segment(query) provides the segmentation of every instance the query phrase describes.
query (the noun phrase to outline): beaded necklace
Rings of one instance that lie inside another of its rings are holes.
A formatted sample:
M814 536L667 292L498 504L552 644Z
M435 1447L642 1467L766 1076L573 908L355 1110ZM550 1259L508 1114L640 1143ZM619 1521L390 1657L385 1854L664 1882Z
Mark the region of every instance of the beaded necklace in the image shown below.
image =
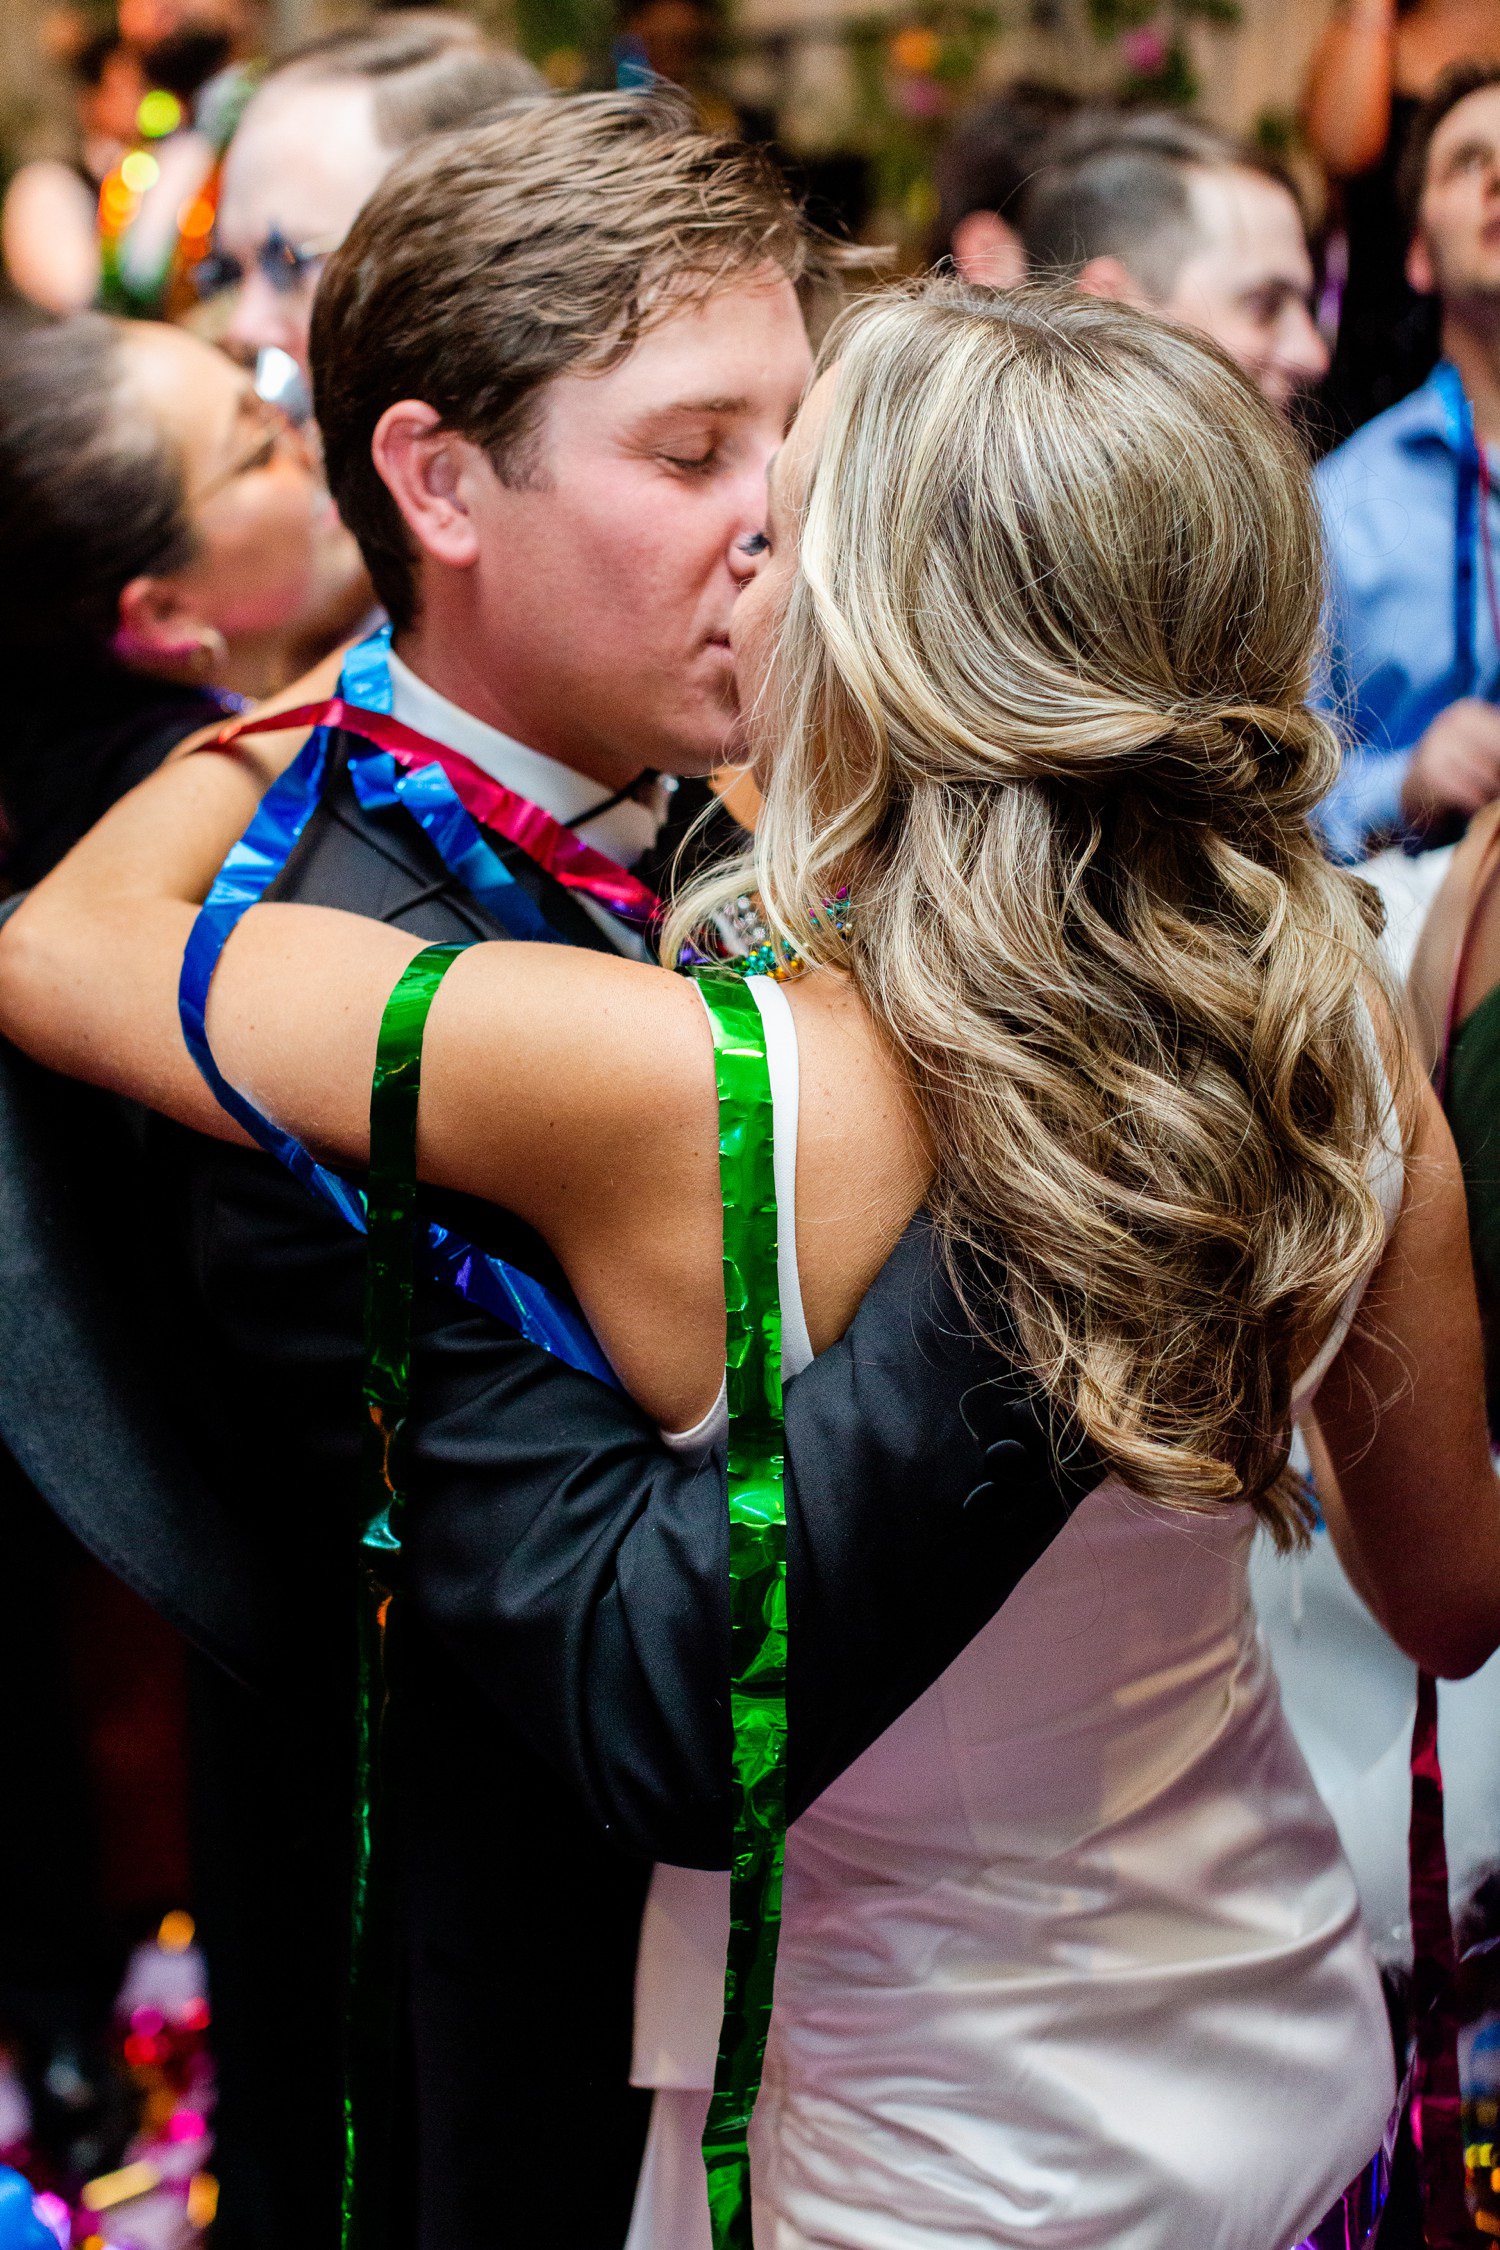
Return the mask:
M807 966L800 951L788 941L774 939L755 897L747 892L720 911L717 919L721 930L735 952L734 958L723 964L744 977L767 976L784 983L801 975ZM810 908L808 918L815 927L823 921L840 937L847 936L853 924L855 910L847 883L821 901L823 912Z

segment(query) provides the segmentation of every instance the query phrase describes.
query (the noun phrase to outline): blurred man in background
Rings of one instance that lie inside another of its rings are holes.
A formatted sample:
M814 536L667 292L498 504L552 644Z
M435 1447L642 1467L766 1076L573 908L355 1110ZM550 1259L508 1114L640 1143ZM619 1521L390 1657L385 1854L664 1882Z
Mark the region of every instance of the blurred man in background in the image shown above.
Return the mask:
M216 234L220 276L237 279L240 293L224 340L250 356L272 347L289 355L306 379L308 333L317 275L397 156L430 133L464 123L509 100L541 90L540 76L517 53L487 40L470 20L456 13L415 11L393 13L299 47L272 68L249 105L226 154Z
M257 366L258 389L300 420L312 411L307 339L318 276L370 195L403 151L434 132L466 123L514 98L541 91L541 78L518 54L485 38L469 19L446 11L403 11L309 42L273 66L246 111L225 155L211 281L235 284L238 293L222 341ZM326 610L310 617L292 669L309 665L357 630L375 601L362 570L332 591Z
M1201 123L1173 115L1086 112L1059 130L1023 200L1019 225L1029 271L1040 277L1072 278L1084 291L1149 309L1209 337L1229 354L1281 412L1326 372L1329 355L1312 317L1315 277L1301 212L1289 184L1251 148Z
M1445 79L1419 113L1408 149L1405 198L1411 231L1408 271L1415 289L1438 300L1444 359L1419 389L1355 433L1317 472L1330 568L1331 694L1353 737L1341 776L1323 812L1331 848L1351 860L1383 842L1443 844L1481 807L1500 795L1500 611L1494 550L1500 523L1491 489L1490 450L1500 438L1500 63L1465 65Z

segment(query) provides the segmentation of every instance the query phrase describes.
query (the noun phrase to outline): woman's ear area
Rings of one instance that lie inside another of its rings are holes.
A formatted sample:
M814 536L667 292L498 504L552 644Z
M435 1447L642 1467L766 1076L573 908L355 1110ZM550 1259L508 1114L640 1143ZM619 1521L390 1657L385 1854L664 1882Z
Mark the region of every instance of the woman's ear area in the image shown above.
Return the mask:
M472 511L470 483L477 448L444 424L436 409L421 401L405 399L387 408L377 423L371 439L371 457L413 538L434 560L459 569L472 567L478 558L480 542Z
M225 638L175 577L143 574L127 582L118 599L116 629L110 646L115 657L128 668L164 677L202 680L209 677L226 656Z

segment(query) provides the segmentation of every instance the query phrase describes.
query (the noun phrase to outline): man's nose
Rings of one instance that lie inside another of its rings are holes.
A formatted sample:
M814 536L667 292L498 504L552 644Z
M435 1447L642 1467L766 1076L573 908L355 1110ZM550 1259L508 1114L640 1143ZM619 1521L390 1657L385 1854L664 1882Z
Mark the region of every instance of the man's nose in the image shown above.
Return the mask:
M1327 373L1330 362L1329 349L1309 310L1299 303L1290 309L1278 356L1283 366L1305 383L1317 382Z
M741 472L735 477L731 502L732 513L729 547L729 561L732 574L740 581L753 576L758 565L768 505L768 474L780 442L768 442L752 449Z
M285 301L269 284L257 268L252 268L242 281L235 306L224 335L224 341L232 350L249 358L270 346L296 354L296 338Z

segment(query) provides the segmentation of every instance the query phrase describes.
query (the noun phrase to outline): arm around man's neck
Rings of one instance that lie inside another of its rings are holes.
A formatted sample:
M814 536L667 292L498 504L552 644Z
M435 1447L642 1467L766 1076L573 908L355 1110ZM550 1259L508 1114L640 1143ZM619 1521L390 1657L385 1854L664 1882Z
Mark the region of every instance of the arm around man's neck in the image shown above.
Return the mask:
M226 854L250 821L263 794L301 749L307 730L245 736L220 749L218 725L189 736L159 769L110 809L9 918L0 937L0 1030L35 1059L66 1075L113 1088L215 1137L240 1138L189 1058L176 1013L176 981L195 914ZM259 708L267 715L326 699L336 683L340 658L334 656Z

